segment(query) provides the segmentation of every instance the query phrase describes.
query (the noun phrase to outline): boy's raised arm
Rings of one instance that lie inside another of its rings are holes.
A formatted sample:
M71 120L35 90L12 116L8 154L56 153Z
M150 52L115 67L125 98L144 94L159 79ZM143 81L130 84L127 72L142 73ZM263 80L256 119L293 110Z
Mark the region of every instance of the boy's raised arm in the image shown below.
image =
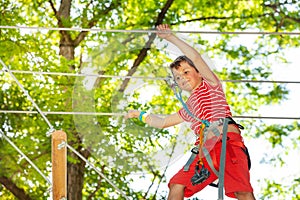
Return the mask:
M198 51L192 47L187 43L179 38L171 32L171 30L169 26L165 24L164 24L157 26L157 30L161 31L156 34L161 38L166 40L172 43L180 49L183 53L185 55L190 59L191 59L201 75L205 78L212 84L217 84L219 80L218 80L216 76L204 60Z

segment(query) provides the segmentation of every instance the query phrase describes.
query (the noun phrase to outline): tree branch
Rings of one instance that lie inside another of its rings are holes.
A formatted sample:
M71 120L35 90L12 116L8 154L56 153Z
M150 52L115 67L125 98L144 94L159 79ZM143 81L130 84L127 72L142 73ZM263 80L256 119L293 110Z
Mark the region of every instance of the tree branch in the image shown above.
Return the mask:
M19 199L26 200L32 200L32 198L27 194L26 194L24 190L18 187L17 186L12 180L6 177L2 176L0 178L0 183L12 193L16 197Z
M142 48L134 62L130 70L128 71L127 76L132 76L136 71L141 62L144 60L147 55L147 53L156 36L156 34L154 33L152 33L149 38L149 39L144 47ZM168 10L174 1L175 0L168 0L164 6L159 14L156 22L155 25L156 26L162 23ZM130 79L125 79L122 83L120 87L119 92L124 92L124 91L128 85Z
M102 177L99 176L99 181L98 179L97 185L94 191L91 193L90 194L87 198L89 200L94 198L96 193L101 187ZM104 164L101 168L101 172L103 173L104 172L104 168L106 167Z
M50 4L55 16L57 17L57 11L55 7L53 2L51 1L53 0L48 0L48 1Z
M97 22L99 21L101 15L102 16L106 16L110 11L114 9L120 5L120 4L119 0L117 3L113 3L102 12L97 14L93 13L93 17L90 21L89 19L88 26L86 27L90 28L94 27ZM84 39L88 33L87 31L83 31L81 32L80 32L74 41L74 45L75 47L79 45L82 40L84 40Z
M207 17L203 17L190 19L189 20L179 21L175 23L171 23L170 25L182 24L192 22L199 21L216 20L225 20L232 19L232 17L222 17L211 16ZM256 16L251 15L242 17L236 17L236 19L244 19L256 17L256 18L259 17L263 17L273 14L271 13L264 13L266 14L258 15L254 15Z
M175 0L168 0L164 6L161 10L161 12L159 14L156 22L155 25L156 26L160 24L162 24L163 20L164 19L167 12L171 6L174 1Z

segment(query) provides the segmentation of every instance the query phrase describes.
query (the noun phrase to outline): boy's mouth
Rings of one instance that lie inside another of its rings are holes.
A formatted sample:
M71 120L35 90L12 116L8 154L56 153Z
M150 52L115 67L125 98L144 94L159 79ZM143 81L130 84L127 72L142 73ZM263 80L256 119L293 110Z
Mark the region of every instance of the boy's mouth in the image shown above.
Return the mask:
M185 80L182 84L184 86L188 84L189 84L189 80Z

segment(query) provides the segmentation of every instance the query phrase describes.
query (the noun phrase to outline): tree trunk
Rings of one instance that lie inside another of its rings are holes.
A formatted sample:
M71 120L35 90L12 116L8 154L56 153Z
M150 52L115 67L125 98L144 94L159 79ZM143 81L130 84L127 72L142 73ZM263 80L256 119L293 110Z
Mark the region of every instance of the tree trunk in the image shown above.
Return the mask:
M82 200L82 191L84 179L83 179L85 167L85 162L80 159L80 161L76 163L72 163L68 162L67 165L67 197L68 199L77 200ZM72 157L74 157L74 153L71 153Z
M82 200L82 192L84 181L84 175L86 163L74 153L69 151L68 152L68 157L72 157L72 160L76 159L76 161L74 162L68 162L67 165L67 197L68 199L77 200ZM90 153L89 151L85 149L83 150L81 145L80 144L82 143L80 139L78 137L77 141L71 142L69 144L70 146L74 146L75 142L77 147L76 150L79 153L85 158L88 159L89 155L90 157ZM77 132L73 131L73 134L78 134Z
M85 162L81 159L76 156L73 152L68 151L68 157L71 157L79 161L74 162L67 162L67 198L74 200L82 200L82 193L84 178ZM64 57L68 60L74 60L75 52L75 48L80 41L75 44L75 41L71 37L70 32L62 30L60 32L60 41L59 50L60 48L59 54ZM57 11L52 1L50 1L53 10L54 10L56 17L58 21L58 27L64 28L66 24L64 22L69 21L70 17L70 11L72 0L62 0L59 10ZM89 155L87 151L80 152L81 144L78 133L75 131L70 132L77 140L71 143L67 142L71 145L76 143L77 148L75 149L80 153L84 153L86 159ZM68 67L72 70L76 69L74 65Z

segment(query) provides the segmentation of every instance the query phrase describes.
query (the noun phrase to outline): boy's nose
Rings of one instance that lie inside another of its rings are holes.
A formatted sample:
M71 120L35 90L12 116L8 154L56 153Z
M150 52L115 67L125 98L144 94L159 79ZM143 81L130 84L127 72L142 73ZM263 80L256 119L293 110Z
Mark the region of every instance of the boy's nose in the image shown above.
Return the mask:
M180 76L177 81L182 82L186 80L187 79L183 76Z

